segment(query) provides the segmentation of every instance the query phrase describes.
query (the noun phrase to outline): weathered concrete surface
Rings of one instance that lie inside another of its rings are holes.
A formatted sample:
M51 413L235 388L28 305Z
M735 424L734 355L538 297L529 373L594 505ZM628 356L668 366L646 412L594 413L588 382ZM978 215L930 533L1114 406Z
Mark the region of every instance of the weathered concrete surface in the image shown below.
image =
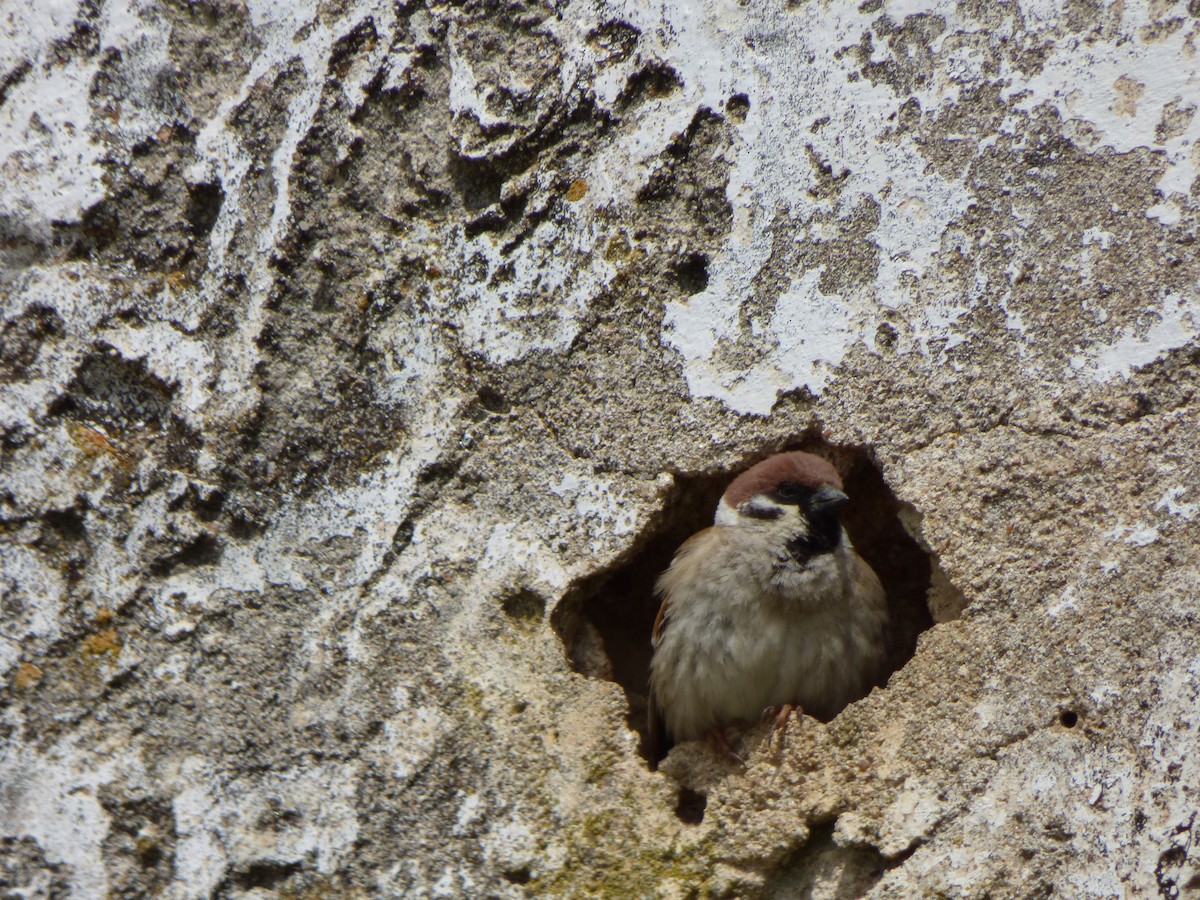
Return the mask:
M1200 890L1199 424L1197 420L1200 8L1181 2L604 2L431 4L10 1L0 6L0 605L0 886L23 897L516 896L1180 896ZM936 555L932 627L888 685L826 725L808 719L773 747L751 732L745 772L685 744L654 774L640 758L618 685L573 671L559 633L577 642L575 667L603 676L609 657L585 626L565 628L573 591L631 560L688 502L678 485L723 475L800 438L869 452L900 501L909 530ZM701 824L675 815L681 785L708 798Z

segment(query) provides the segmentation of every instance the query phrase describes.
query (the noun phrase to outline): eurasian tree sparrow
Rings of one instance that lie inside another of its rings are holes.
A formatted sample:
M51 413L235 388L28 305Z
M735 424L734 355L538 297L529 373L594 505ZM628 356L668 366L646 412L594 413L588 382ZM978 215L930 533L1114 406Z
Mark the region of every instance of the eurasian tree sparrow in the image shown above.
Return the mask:
M848 499L836 469L828 462L806 452L779 453L751 468L733 481L718 504L714 525L686 540L656 584L663 602L653 629L650 680L650 751L656 761L676 742L709 737L725 748L723 727L736 720L751 721L772 708L783 710L783 723L792 705L825 720L867 693L882 671L886 653L887 600L879 579L849 542L839 516Z

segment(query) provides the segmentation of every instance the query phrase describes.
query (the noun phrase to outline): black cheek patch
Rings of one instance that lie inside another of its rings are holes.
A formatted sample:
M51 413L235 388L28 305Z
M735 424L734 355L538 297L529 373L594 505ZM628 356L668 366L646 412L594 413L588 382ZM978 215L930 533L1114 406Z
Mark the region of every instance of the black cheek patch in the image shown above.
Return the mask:
M797 563L803 565L815 556L833 551L840 544L841 534L841 522L835 514L817 517L810 522L810 530L808 534L798 536L787 543L787 549Z
M756 506L752 504L746 504L744 508L740 510L741 514L749 518L769 521L777 519L783 515L783 510L777 507L772 507Z

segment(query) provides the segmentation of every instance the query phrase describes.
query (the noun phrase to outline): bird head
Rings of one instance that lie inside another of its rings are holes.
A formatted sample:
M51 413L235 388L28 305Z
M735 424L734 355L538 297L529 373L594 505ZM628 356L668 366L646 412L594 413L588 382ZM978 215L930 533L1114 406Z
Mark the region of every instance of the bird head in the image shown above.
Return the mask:
M842 490L842 481L836 469L826 460L805 452L788 452L770 457L747 470L732 482L721 499L715 519L716 525L754 528L774 533L808 555L833 550L842 540L841 512L849 498Z

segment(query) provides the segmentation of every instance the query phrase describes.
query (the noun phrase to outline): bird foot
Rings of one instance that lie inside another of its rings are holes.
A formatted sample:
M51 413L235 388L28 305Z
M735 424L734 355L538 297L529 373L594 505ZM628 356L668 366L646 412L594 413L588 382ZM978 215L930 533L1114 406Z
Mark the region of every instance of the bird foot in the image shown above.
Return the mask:
M770 706L763 710L762 721L774 720L772 735L778 734L781 746L791 717L794 712L798 718L804 713L799 705L788 703L777 706Z
M723 728L718 726L713 728L707 735L707 741L714 749L729 761L745 768L745 762L733 749L727 739Z

